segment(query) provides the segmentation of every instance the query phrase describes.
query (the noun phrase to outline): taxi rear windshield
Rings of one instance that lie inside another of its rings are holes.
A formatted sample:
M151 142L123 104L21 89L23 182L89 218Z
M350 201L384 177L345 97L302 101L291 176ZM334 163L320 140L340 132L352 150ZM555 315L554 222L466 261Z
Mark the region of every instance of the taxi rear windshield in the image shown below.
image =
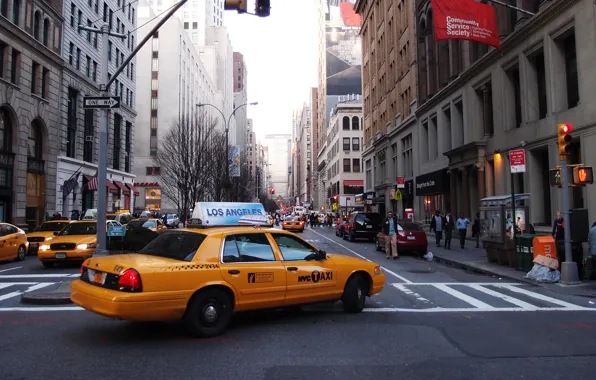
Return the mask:
M90 222L88 223L70 223L61 231L59 235L97 235L96 222Z
M205 235L192 232L179 231L170 231L160 235L153 240L138 253L142 254L184 261L191 261L199 248L207 236Z
M69 223L70 222L67 221L63 222L42 223L34 232L48 232L61 231L65 226L69 224Z

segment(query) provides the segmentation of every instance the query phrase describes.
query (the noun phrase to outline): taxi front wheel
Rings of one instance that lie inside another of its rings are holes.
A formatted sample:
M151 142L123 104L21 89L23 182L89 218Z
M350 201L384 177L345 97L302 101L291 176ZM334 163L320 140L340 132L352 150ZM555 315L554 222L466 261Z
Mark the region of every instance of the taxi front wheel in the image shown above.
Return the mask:
M360 275L351 276L346 284L342 298L344 307L344 311L348 313L357 313L361 312L364 308L366 300L367 292L366 280Z
M222 334L226 329L231 321L233 313L233 307L230 298L224 291L217 289L206 289L193 296L187 308L183 321L188 331L193 335L204 338L214 337Z

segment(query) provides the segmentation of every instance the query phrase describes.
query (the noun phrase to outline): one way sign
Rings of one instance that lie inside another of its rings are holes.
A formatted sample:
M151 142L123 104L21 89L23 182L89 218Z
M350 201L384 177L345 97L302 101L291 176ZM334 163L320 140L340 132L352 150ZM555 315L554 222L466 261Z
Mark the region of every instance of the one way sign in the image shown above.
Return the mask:
M83 109L109 109L120 108L121 96L84 96Z

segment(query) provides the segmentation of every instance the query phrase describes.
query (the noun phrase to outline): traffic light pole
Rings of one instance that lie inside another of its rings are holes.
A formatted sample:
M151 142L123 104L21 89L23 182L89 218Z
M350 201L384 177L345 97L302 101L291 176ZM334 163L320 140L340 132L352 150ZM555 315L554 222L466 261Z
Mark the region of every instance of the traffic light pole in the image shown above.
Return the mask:
M562 198L563 208L562 212L564 220L564 238L565 260L561 265L561 283L563 284L570 285L579 283L579 278L577 264L573 261L572 250L570 217L569 184L569 174L567 166L567 159L561 159L562 190Z
M98 204L96 224L97 224L97 243L95 256L104 256L108 255L107 246L106 226L107 210L107 163L108 141L109 119L109 109L100 110L99 121L99 146L98 169ZM125 34L111 33L110 28L108 23L104 22L100 29L79 25L79 29L102 35L102 54L100 91L102 96L109 96L109 89L111 84L116 80L118 76L127 66L145 44L164 23L179 9L188 1L182 0L174 6L161 18L147 35L138 44L130 55L121 64L110 79L108 74L109 60L109 36L114 36L120 38L127 38Z

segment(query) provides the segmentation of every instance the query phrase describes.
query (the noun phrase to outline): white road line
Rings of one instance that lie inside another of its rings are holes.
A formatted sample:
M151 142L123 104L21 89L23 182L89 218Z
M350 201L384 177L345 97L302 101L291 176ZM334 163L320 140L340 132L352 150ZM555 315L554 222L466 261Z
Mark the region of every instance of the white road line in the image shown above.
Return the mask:
M25 293L41 289L51 285L55 283L38 283L34 285L31 285L27 290L23 291L17 291L1 295L0 296L0 301L3 301L12 298L17 297Z
M473 284L474 285L469 285L469 287L476 290L491 296L498 298L502 300L530 311L534 311L542 308L509 296L495 291L487 288L481 285Z
M374 262L373 261L360 254L345 246L317 232L310 230L314 233L336 244L357 256L367 261L372 262ZM410 284L413 282L409 280L386 268L382 266L383 271L384 271L390 274L406 283Z
M523 294L530 297L551 303L557 305L564 307L571 308L576 308L579 306L563 301L550 297L523 289L517 286L502 286L506 289L516 293ZM585 308L588 309L590 308Z
M44 273L46 274L32 274L10 275L0 275L0 280L3 279L29 278L57 278L72 277L79 276L79 274L74 275L69 273L57 274L50 274Z
M0 273L9 271L14 270L20 269L23 267L22 266L16 267L0 270Z
M436 288L445 292L477 308L485 309L489 310L495 308L490 305L465 294L461 292L451 288L449 286L442 284L433 284L432 286L436 287Z
M42 282L35 285L31 286L26 290L23 292L25 293L41 289L49 286L55 284L54 282Z
M3 289L11 286L18 285L34 285L38 283L34 282L12 282L10 283L0 283L0 289Z
M408 295L415 297L416 299L425 303L431 302L428 299L424 298L419 294L409 289L408 288L406 284L398 283L392 283L391 285L405 294Z
M12 312L16 311L31 312L37 312L60 311L80 311L85 309L77 306L68 306L66 307L8 307L4 308L0 307L0 312Z
M457 312L461 313L476 312L526 312L530 311L534 312L563 311L596 311L596 308L585 308L580 306L576 306L573 308L543 308L535 310L528 310L516 307L514 308L492 308L488 309L478 308L439 308L441 307L434 308L418 309L396 308L365 308L362 312L393 313L399 312L410 313L438 313Z
M459 285L457 286L480 285L484 286L487 285L501 286L504 285L512 285L517 286L523 284L517 283L497 283L485 282L473 283L453 282L434 282L429 283L411 283L406 286L431 286L437 284L441 284L449 286Z

